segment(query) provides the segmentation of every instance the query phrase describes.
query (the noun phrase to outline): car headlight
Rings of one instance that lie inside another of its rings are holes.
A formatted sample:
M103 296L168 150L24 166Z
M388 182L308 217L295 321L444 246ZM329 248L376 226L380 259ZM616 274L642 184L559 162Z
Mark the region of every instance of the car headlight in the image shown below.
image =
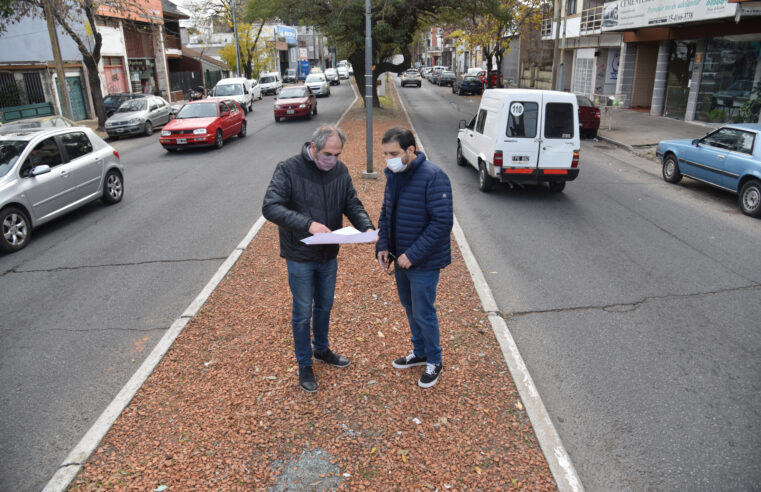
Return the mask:
M207 129L205 128L201 128L193 130L193 134L205 134L207 133Z
M127 122L131 125L136 125L140 123L141 122L140 120L136 118L137 119L132 119Z
M169 136L171 135L171 131L166 130L162 130L161 132L161 136Z
M281 109L280 105L275 104L274 107L275 110L277 110Z
M301 104L300 103L299 108L305 108L308 106L305 104Z

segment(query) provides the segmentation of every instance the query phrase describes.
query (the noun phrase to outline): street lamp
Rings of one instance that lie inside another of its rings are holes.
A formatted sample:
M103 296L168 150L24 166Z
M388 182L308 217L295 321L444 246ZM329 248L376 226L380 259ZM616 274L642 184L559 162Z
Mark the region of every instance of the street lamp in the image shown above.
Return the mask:
M372 147L373 129L372 121L373 113L372 105L373 101L373 79L372 56L371 16L371 0L365 0L366 29L365 46L365 95L366 117L366 152L367 168L362 177L373 179L377 178L377 174L373 170L373 151Z

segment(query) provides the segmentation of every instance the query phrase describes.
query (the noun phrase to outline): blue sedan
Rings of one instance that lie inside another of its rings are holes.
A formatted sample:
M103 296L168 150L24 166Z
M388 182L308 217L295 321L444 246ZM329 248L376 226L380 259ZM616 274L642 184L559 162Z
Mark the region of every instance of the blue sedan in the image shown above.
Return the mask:
M737 194L741 211L745 214L754 217L761 217L761 124L733 124L719 129L699 139L689 140L670 140L660 142L656 148L656 153L663 165L662 171L663 177L668 183L677 183L685 176Z

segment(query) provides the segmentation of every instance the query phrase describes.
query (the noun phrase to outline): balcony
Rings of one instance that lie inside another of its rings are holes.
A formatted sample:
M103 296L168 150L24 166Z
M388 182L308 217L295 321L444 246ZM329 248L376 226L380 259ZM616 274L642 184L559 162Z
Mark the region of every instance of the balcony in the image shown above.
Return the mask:
M182 50L181 44L181 40L179 36L171 34L165 34L165 40L164 38L165 48L167 49Z
M580 32L582 35L587 34L598 34L601 32L601 28L603 12L603 5L587 9L582 11L581 16Z

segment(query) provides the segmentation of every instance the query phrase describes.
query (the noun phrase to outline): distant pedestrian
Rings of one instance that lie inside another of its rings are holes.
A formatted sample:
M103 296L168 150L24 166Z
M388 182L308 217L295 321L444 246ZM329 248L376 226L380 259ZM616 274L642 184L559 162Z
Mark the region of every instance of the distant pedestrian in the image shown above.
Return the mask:
M335 289L339 246L335 244L307 246L300 240L316 233L324 233L341 228L343 224L343 215L347 216L355 228L361 231L373 230L373 224L357 195L347 168L338 158L345 143L345 134L335 126L323 125L314 132L310 142L304 143L300 153L278 164L265 194L262 209L264 217L279 226L280 256L286 259L290 289L293 297L292 312L292 327L296 357L299 367L299 384L307 392L316 392L318 386L312 367L314 359L339 367L346 367L351 363L348 359L331 351L328 338L329 324ZM310 323L313 337L310 344Z
M413 134L406 128L396 127L388 130L382 138L382 149L387 165L385 173L387 179L380 218L378 222L379 236L376 246L377 261L389 273L395 262L394 271L399 299L406 312L410 327L413 350L406 356L392 361L393 368L402 369L425 365L425 369L418 382L420 387L427 388L435 385L443 368L438 319L434 305L440 270L451 262L450 235L453 223L453 207L450 181L445 172L418 151Z

